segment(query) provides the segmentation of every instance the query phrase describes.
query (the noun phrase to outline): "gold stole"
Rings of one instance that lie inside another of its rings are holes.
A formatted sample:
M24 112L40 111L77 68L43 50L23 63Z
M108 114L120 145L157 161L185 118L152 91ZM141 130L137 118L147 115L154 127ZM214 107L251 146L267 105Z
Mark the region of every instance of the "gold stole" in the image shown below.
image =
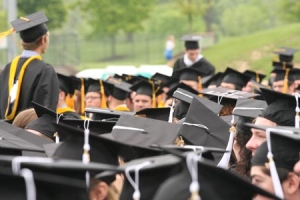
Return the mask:
M13 120L16 114L17 109L18 107L19 99L22 83L26 68L32 60L39 59L37 60L42 60L42 58L40 55L36 55L29 58L26 61L21 68L19 75L17 89L17 93L15 101L13 103L12 110L9 114L10 102L11 98L10 97L11 90L14 84L14 81L16 74L18 63L20 59L20 56L16 57L12 62L9 75L8 86L8 103L7 108L5 114L5 118L8 120Z

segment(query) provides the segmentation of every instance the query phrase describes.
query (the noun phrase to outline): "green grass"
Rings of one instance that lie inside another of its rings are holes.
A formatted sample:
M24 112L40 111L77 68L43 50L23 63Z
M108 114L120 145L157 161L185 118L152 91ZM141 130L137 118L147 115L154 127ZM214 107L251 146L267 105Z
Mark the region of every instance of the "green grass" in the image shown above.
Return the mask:
M272 66L272 60L275 55L271 52L276 48L282 46L286 46L298 48L300 45L300 24L290 24L277 28L264 31L256 32L256 33L240 37L232 38L228 38L221 40L219 44L215 45L212 47L203 51L204 56L214 64L218 70L222 71L224 69L228 66L238 69L244 68L237 64L241 62L246 62L248 67L255 70L259 70L265 73L267 73L271 70ZM295 62L300 62L300 56L295 53Z
M81 70L91 68L103 68L109 65L131 65L138 66L142 64L165 64L164 57L164 48L167 35L163 34L156 34L148 35L140 33L134 35L133 42L128 42L125 35L118 36L116 44L116 55L123 59L108 60L111 55L111 47L109 38L88 39L80 40L75 38L57 39L50 45L49 53L46 58L49 63L54 64L62 61L76 63L76 59L81 63L73 64L77 70ZM296 48L300 46L300 23L298 24L290 24L273 29L258 32L244 36L229 38L220 38L219 43L203 50L203 55L216 67L218 71L222 71L228 66L238 69L242 71L247 68L256 70L268 74L272 67L272 62L274 55L272 52L276 48L282 46L287 46ZM176 42L175 54L183 51L183 42L177 39ZM300 60L300 52L295 57L296 67ZM207 38L205 45L208 47L211 41Z

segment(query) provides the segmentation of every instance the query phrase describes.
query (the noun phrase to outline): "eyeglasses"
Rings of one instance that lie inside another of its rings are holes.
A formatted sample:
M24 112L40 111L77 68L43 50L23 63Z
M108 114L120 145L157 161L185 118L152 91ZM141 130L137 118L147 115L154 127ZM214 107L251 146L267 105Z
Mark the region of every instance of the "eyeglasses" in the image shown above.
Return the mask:
M90 100L88 99L95 100L99 98L101 97L99 96L95 97L97 96L89 96L84 98L86 99L84 100Z

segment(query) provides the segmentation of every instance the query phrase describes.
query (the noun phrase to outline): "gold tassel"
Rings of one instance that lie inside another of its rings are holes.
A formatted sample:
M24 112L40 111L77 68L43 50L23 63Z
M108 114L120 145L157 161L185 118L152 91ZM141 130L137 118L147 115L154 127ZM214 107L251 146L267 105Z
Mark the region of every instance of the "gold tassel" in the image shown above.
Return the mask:
M101 101L101 103L100 107L106 109L107 107L106 103L106 99L105 92L102 80L99 80L100 86Z
M288 77L290 69L289 68L287 69L286 70L284 78L284 82L283 93L286 93L288 89Z
M198 76L198 92L201 92L203 88L202 87L202 83L201 76ZM200 97L203 97L203 95L201 94L197 95Z
M14 29L9 29L11 30L8 30L4 32L0 33L0 39L1 39L13 33L14 31Z
M81 103L80 114L84 114L85 110L85 94L84 79L82 78L80 79L81 83L81 90L80 88L81 95Z
M72 108L70 109L74 109L75 105L74 98L74 94L72 97L69 93L66 97L66 100L65 100L67 107Z
M154 82L150 80L149 81L152 86L152 108L156 108L156 97L155 92L156 94Z
M285 71L287 67L286 66L286 62L282 62L283 64L283 68Z
M259 73L257 71L256 73L256 82L259 83L260 81Z

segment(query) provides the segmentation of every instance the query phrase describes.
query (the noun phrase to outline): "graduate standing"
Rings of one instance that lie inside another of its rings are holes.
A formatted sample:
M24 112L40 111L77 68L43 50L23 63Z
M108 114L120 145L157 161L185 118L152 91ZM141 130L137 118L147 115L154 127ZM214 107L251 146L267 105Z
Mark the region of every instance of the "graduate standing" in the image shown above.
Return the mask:
M49 20L48 19L43 12L38 12L16 20L11 23L14 29L1 34L0 37L6 36L12 33L13 31L20 32L20 36L22 40L23 51L21 55L15 58L11 63L7 64L0 76L0 118L12 121L16 115L16 114L25 109L31 107L31 100L38 103L55 111L57 105L59 89L57 76L52 66L46 63L42 59L41 54L44 54L49 44L49 32L45 23Z
M178 59L175 63L173 68L173 72L184 68L190 67L200 71L207 72L203 75L205 76L214 75L215 71L215 67L205 59L201 53L201 47L200 47L198 42L201 38L198 36L191 36L187 35L181 39L185 41L185 53L183 57Z

